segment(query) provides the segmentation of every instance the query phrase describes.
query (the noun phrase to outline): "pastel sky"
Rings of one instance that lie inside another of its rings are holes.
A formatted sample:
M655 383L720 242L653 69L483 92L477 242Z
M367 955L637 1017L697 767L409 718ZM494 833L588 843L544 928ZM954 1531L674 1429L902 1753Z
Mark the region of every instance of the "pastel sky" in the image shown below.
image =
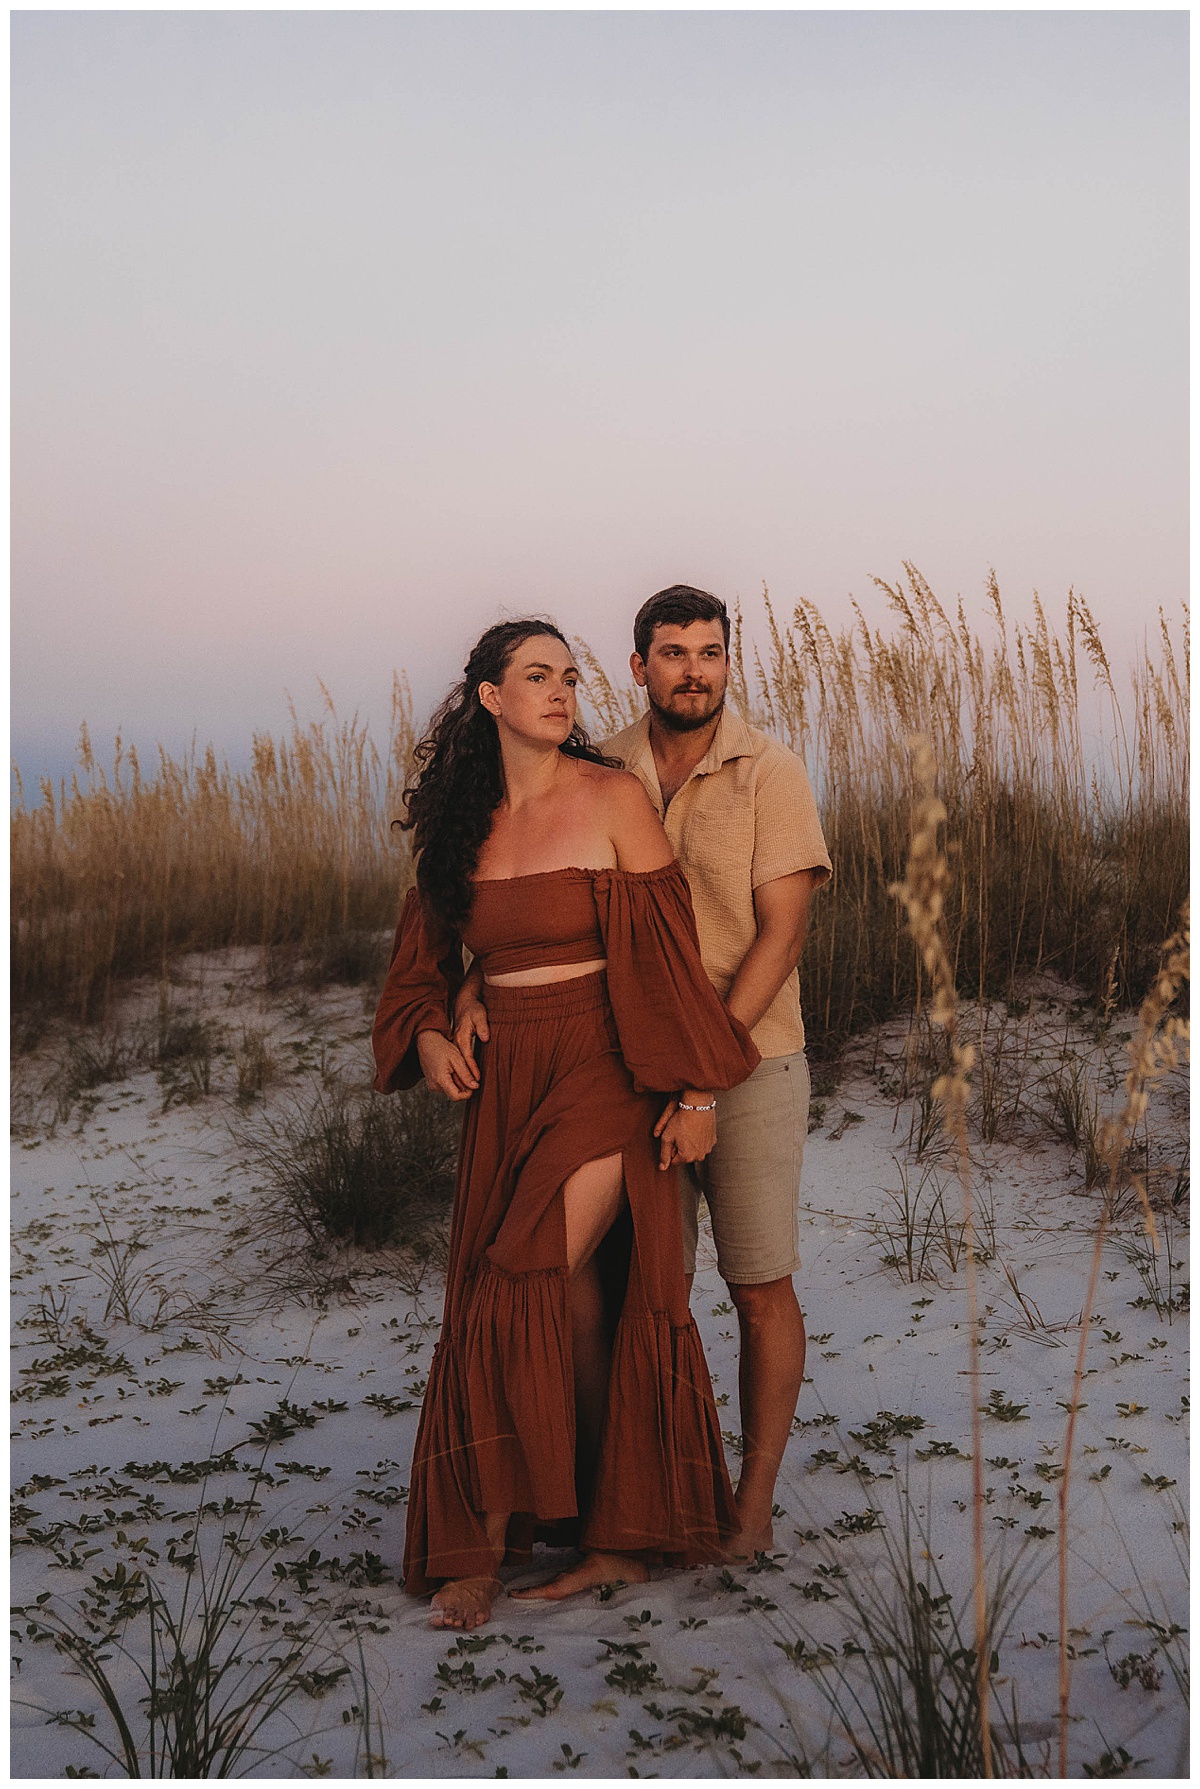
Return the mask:
M989 565L1021 615L1035 590L1058 612L1072 582L1091 602L1120 656L1162 604L1177 614L1187 577L1187 16L1185 12L639 13L24 12L13 15L13 753L26 772L64 767L79 727L177 746L195 733L239 758L252 729L280 725L288 690L307 714L323 678L340 706L383 722L392 666L407 669L424 712L456 674L476 632L502 612L547 611L619 664L638 603L662 584L687 579L753 605L764 581L783 608L805 594L837 623L854 594L883 617L871 580L914 560L940 594L978 614Z

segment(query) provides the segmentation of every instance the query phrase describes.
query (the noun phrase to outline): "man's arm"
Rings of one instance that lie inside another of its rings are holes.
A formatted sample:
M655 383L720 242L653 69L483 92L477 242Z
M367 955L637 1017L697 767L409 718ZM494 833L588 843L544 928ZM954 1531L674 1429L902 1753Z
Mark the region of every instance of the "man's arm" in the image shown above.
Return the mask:
M453 1041L467 1061L474 1067L474 1043L476 1038L483 1042L488 1041L489 1035L486 1007L483 1000L484 983L481 962L476 958L466 976L456 998L453 1017Z
M800 871L765 882L754 891L757 936L738 969L725 1002L728 1009L750 1029L759 1022L798 963L806 937L811 896L821 877L819 868Z
M799 961L805 940L812 892L822 879L822 871L817 868L787 874L760 885L754 892L757 936L740 965L724 1004L749 1030L760 1020ZM660 1140L662 1168L669 1166L672 1160L692 1161L703 1159L716 1143L716 1120L712 1113L680 1111L673 1101L662 1115L654 1134ZM680 1097L689 1105L707 1105L714 1097L710 1092L687 1088Z

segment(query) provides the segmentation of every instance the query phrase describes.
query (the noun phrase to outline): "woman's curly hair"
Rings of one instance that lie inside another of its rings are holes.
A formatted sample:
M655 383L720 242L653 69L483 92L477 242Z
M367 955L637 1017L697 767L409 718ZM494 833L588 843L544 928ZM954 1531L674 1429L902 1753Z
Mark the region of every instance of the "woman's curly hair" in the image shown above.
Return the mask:
M473 901L473 877L479 854L505 790L496 721L480 702L478 693L481 683L500 684L515 650L529 638L548 634L570 648L559 628L543 619L525 618L496 624L483 634L470 654L461 680L442 703L414 754L417 773L405 789L406 818L398 824L413 831L417 853L417 886L429 911L457 932L467 922ZM578 721L559 749L569 756L608 766L618 765L595 747Z

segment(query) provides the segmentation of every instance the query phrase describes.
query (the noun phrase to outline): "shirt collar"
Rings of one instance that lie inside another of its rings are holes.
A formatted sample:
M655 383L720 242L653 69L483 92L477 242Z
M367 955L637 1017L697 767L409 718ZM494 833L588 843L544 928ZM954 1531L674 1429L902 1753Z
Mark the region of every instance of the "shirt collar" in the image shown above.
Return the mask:
M726 707L722 711L716 732L709 750L695 768L694 775L707 775L719 770L725 762L742 757L753 756L753 746L748 727L741 717Z
M708 751L692 772L693 776L711 774L719 770L726 761L753 755L753 744L748 726L741 717L726 706L722 711L715 735ZM650 739L650 716L647 710L635 725L625 761L627 769L644 769L657 785L657 776Z

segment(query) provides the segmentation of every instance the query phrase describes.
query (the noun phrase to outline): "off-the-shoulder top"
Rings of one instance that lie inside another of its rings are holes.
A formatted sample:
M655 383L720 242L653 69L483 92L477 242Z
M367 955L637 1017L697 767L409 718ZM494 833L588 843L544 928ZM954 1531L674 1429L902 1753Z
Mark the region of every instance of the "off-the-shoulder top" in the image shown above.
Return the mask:
M748 1031L726 1011L701 963L690 893L678 860L649 872L570 869L477 884L474 911L465 929L466 941L498 973L518 967L606 958L608 990L623 1056L638 1091L674 1092L683 1087L727 1089L743 1081L760 1060ZM406 897L395 936L391 965L373 1028L377 1091L388 1092L414 1085L421 1077L415 1039L426 1028L450 1037L453 1001L463 978L462 939L431 919L415 888ZM504 953L526 953L518 963Z
M601 959L606 954L593 891L593 878L602 872L578 868L475 883L472 911L461 938L473 956L480 959L485 977L554 965L566 965Z

